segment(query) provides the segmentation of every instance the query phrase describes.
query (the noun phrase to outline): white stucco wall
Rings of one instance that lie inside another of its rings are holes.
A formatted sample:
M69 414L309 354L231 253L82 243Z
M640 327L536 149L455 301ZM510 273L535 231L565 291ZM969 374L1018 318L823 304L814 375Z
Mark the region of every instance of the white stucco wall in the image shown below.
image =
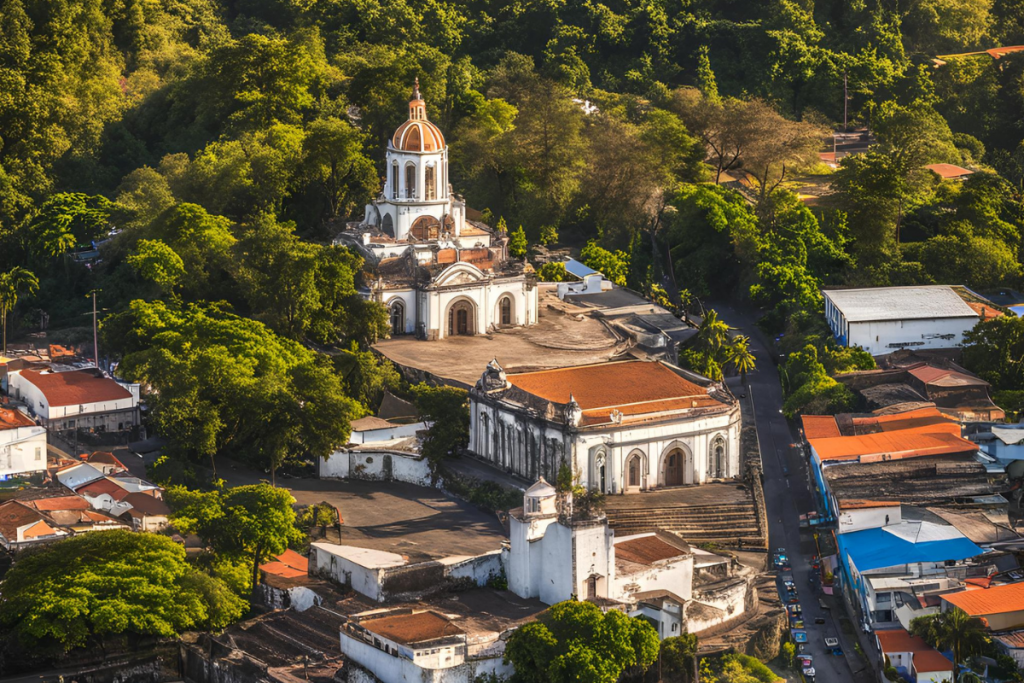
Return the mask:
M443 558L440 562L446 567L445 572L447 577L453 579L469 579L477 586L485 586L491 577L498 577L502 572L503 567L502 558L502 550L498 549L475 557L455 557Z
M511 665L503 664L501 656L476 659L464 659L457 665L447 668L422 668L417 662L396 654L386 653L370 644L357 640L342 631L340 636L342 653L349 659L366 669L384 683L471 683L480 675L495 674L502 678L509 678L513 672ZM358 674L354 677L360 679Z
M978 320L977 316L972 317L912 320L898 321L854 322L848 324L849 334L847 340L847 346L859 346L873 355L881 355L893 352L901 348L918 349L947 348L961 346L963 342L963 334L974 327Z
M50 406L43 392L31 382L23 377L21 373L17 371L9 376L10 385L16 397L28 404L37 415L46 420L51 420L90 414L126 410L136 407L138 403L137 394L121 399L115 400L63 406ZM125 385L126 390L132 393L131 389Z
M338 554L354 550L347 546L326 547L332 544L314 543L310 545L310 572L349 587L365 596L377 601L383 601L382 579L385 569L390 566L402 566L406 563L401 556L381 551L363 550L365 558L359 561L369 564L373 561L374 566L365 566L353 558L345 557Z
M47 461L47 449L46 428L39 426L27 426L0 430L0 477L37 472L45 470Z
M354 444L366 444L402 438L415 436L417 432L426 429L426 423L421 422L406 424L396 424L390 427L379 429L372 429L352 432L349 441Z
M390 458L391 466L391 480L404 482L424 486L430 486L432 481L429 463L424 457L396 451L377 450L372 451L362 450L357 451L342 449L334 453L328 458L321 458L318 464L318 477L327 479L332 478L377 481L385 480L386 464Z

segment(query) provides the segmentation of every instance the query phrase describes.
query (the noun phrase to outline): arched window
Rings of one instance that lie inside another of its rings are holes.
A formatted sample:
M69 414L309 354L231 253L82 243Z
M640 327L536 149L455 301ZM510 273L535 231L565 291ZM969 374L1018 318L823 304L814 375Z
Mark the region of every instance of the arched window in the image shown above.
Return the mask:
M500 325L509 325L513 324L512 319L512 302L511 298L506 296L499 302L500 316Z
M390 315L392 335L400 335L405 333L405 318L404 303L400 300L395 300L390 307Z
M632 487L640 487L640 460L639 456L633 456L629 461L627 471L627 486Z
M425 200L432 200L436 199L436 170L434 166L427 166L425 170Z
M712 442L710 457L711 462L712 476L716 478L720 478L728 476L727 472L726 445L724 438L720 434Z
M397 163L393 163L391 170L391 194L393 199L397 199L399 196L399 171Z
M410 163L406 167L405 190L405 194L406 198L413 199L417 197L416 188L416 169L415 165Z
M382 231L386 234L393 237L395 236L394 232L393 221L391 214L385 214L382 220Z

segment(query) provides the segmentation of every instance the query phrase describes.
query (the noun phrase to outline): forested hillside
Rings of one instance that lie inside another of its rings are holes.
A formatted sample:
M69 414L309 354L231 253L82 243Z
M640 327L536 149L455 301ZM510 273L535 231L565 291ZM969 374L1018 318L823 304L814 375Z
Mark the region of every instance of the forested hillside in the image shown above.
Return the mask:
M379 190L386 137L404 118L413 79L419 77L429 113L451 144L452 183L471 206L536 240L583 246L640 290L681 302L687 295L748 298L765 310L767 330L796 332L801 348L815 313L823 284L900 284L947 282L982 289L1016 285L1021 275L1021 190L1024 185L1024 54L949 56L1024 41L1024 3L1019 0L917 0L902 2L754 0L517 2L406 0L0 0L0 272L19 297L10 321L15 329L34 329L45 314L54 329L84 326L88 290L103 288L106 353L125 358L137 380L172 372L157 361L187 362L174 344L202 347L193 338L162 338L164 356L138 330L177 329L201 336L205 320L255 320L260 331L288 343L340 344L356 355L387 329L382 311L355 295L360 260L329 240ZM851 127L869 127L878 144L832 171L819 161L846 112ZM923 166L941 161L978 171L962 183L944 181ZM116 232L93 264L78 263L71 254L112 229ZM824 191L812 206L797 196L806 181ZM299 352L279 373L312 366ZM743 194L712 181L742 177ZM242 374L257 385L260 370L247 365ZM231 346L213 332L205 343ZM214 448L213 432L195 438Z

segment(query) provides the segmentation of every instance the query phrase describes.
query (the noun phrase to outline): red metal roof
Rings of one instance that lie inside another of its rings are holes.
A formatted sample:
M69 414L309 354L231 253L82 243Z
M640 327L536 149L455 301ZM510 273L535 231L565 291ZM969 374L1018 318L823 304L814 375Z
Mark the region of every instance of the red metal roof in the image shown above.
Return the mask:
M0 430L13 429L23 427L35 426L35 422L27 416L15 409L0 408Z
M842 436L834 416L802 415L801 419L803 424L804 433L806 439L817 438L829 438Z
M287 578L297 578L308 575L308 559L291 549L287 549L285 552L278 556L272 561L260 565L258 568L266 573Z
M895 460L916 457L975 453L978 448L976 444L948 433L921 433L915 430L911 430L819 439L810 439L809 442L822 461L834 461L857 460L864 462L871 462L891 459Z
M75 510L87 510L91 508L89 504L83 497L76 495L69 495L35 499L24 501L29 505L40 511Z
M926 165L926 168L934 172L944 179L951 179L960 178L974 173L974 171L958 166L952 164L942 163Z
M119 501L127 497L130 492L109 478L105 477L78 488L77 492L83 494L89 494L92 498L104 494L108 494L115 500Z
M22 377L40 390L51 407L85 404L131 398L132 394L113 380L96 376L92 371L43 372L26 369L21 372Z

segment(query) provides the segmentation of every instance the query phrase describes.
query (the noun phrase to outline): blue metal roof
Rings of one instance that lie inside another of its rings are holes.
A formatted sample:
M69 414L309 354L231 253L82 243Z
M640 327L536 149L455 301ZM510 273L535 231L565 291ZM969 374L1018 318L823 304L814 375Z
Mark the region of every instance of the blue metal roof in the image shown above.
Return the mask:
M573 275L582 279L590 275L599 274L598 271L592 269L580 262L574 259L570 259L564 262L566 271Z
M900 535L892 533L884 528L875 528L837 535L841 552L847 555L859 572L864 572L894 566L924 562L938 562L962 560L983 554L984 550L962 535L955 537L913 542Z

